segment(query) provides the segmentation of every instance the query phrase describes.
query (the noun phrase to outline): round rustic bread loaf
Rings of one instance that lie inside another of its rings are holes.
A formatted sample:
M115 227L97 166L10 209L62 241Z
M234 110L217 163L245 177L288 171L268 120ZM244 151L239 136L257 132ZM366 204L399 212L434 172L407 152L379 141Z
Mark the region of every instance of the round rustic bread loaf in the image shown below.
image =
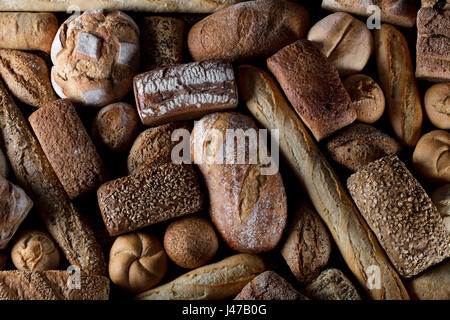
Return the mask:
M385 98L381 87L369 76L361 74L357 74L348 77L343 81L343 85L349 94L356 112L358 121L366 123L373 123L380 119L384 112L385 108Z
M123 152L127 150L135 137L138 129L139 122L137 113L134 107L126 103L119 102L103 107L98 113L92 125L92 135L95 143L99 147L110 151Z
M450 234L450 184L447 184L437 189L432 193L432 197L431 197L433 202L436 206L443 219L446 229Z
M13 246L11 252L11 259L14 265L18 270L31 271L36 271L55 270L58 268L60 261L60 254L51 236L45 232L37 230L28 230L20 234Z
M218 239L213 227L209 221L204 218L196 216L182 218L171 223L167 228L164 237L164 247L168 256L173 262L182 267L191 269L199 267L209 262L217 252L218 246Z
M52 45L51 56L54 65L51 72L52 85L59 97L71 99L75 103L86 106L99 107L121 100L132 87L132 80L139 67L139 29L135 22L127 15L119 11L106 11L101 9L87 11L79 16L72 16L62 24L56 35Z
M243 61L259 57L268 57L287 45L305 37L310 20L309 14L303 7L290 1L278 0L262 0L260 1L247 1L229 7L212 14L197 23L190 29L187 41L189 50L194 60L199 61L214 59L224 59L230 61Z
M338 70L340 75L343 76L360 72L366 65L373 51L374 47L373 37L366 24L347 13L342 12L338 12L327 16L315 24L309 31L307 39L313 42Z
M441 129L450 129L450 83L442 83L431 86L427 91L424 98L425 110L428 117L433 124L437 127Z
M413 154L413 163L417 173L430 182L442 184L450 182L450 133L442 130L435 130L424 135L419 140Z
M158 284L164 276L167 270L167 260L166 255L159 240L155 236L141 232L136 232L123 235L118 237L115 241L110 251L109 274L111 281L121 288L130 292L137 293L151 288Z

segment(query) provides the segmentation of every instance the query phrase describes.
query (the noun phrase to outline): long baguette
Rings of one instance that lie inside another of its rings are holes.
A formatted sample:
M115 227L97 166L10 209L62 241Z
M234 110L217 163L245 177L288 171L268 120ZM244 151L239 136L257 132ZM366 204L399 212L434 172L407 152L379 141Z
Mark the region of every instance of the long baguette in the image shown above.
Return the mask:
M141 11L154 12L174 12L197 13L210 13L236 3L244 1L242 0L129 0L125 1L121 0L74 0L70 1L66 0L22 0L18 1L0 1L0 11L59 11L76 10L83 11L100 8L112 10Z
M279 144L281 152L294 170L303 188L310 198L315 208L329 229L346 263L370 298L375 299L409 299L408 294L399 277L387 258L374 236L361 216L328 162L322 154L303 124L288 104L274 81L267 73L252 66L241 66L238 70L238 82L241 94L249 110L264 127L271 129L278 129L280 140ZM378 267L381 284L380 288L369 286L367 281Z
M100 246L96 240L92 231L75 207L69 199L38 142L32 133L23 115L2 83L0 81L0 144L3 146L19 185L31 196L38 211L49 232L57 242L69 262L80 267L82 271L88 274L97 274L102 276L105 272L106 266Z
M265 266L263 260L258 256L246 254L237 254L216 263L204 266L187 273L168 283L140 294L135 299L142 300L218 300L227 298L237 294L256 276L265 271Z

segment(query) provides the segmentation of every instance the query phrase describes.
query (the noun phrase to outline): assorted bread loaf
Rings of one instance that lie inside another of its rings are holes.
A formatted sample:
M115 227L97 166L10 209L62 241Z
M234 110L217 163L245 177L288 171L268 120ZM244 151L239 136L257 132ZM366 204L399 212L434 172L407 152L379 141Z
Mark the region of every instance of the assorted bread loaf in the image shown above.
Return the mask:
M167 300L369 300L450 299L450 165L449 154L450 8L448 0L423 0L420 10L410 0L378 1L323 0L321 5L290 0L90 1L34 1L0 1L0 271L0 296L0 300L104 300L108 299Z

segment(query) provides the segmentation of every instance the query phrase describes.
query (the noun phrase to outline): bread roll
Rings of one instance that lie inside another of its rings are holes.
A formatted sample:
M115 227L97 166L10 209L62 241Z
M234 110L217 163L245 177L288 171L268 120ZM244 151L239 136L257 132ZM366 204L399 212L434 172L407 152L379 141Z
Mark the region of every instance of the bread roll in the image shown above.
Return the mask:
M29 12L17 13L0 12L0 48L8 49L31 50L40 50L50 54L51 45L56 33L58 29L58 20L55 14L39 12L33 13ZM0 3L0 11L5 11L5 6L17 5L17 4L21 5L23 1L8 1L7 3L3 2ZM50 11L48 10L23 10L26 11ZM19 11L17 10L9 10L12 11Z
M360 72L366 65L373 51L373 37L370 31L364 23L348 14L343 12L337 12L322 19L312 26L308 33L307 39L315 44L319 49L337 69L340 75L343 76Z
M408 282L408 287L412 297L416 299L425 300L450 300L450 260L447 261L437 266L430 269L421 275L413 279Z
M69 2L64 2L56 0L20 0L20 2L14 1L0 2L0 10L5 11L66 11L74 7L79 8L80 11L84 11L101 8L112 10L138 11L159 12L178 12L207 13L222 9L232 4L242 1L243 0L193 0L185 1L159 0L129 0L125 1L103 0L72 0Z
M68 99L58 100L34 112L29 118L30 124L44 152L67 193L71 199L88 193L94 190L106 179L107 175L106 170L98 153L74 107Z
M439 184L450 183L450 133L442 130L435 130L428 133L421 137L414 151L412 159L414 167L419 175L431 182Z
M416 51L416 78L435 82L450 82L450 76L450 8L447 10L443 10L431 8L421 8L418 13L417 24L418 33Z
M91 131L93 139L97 146L103 149L115 152L123 152L127 150L136 136L139 124L138 116L135 107L132 106L126 103L116 103L103 107L98 113L93 122Z
M68 98L73 102L81 105L93 107L101 107L121 100L132 88L132 79L139 69L140 55L139 50L139 29L135 22L127 15L119 11L107 11L101 9L84 12L80 16L74 15L68 18L60 27L52 45L51 56L53 64L51 72L51 79L53 87L60 98Z
M267 60L268 67L277 79L281 87L297 113L315 137L319 141L336 131L352 123L356 118L356 113L349 96L342 84L337 70L319 50L310 41L300 40L282 49Z
M189 50L194 60L199 61L213 59L224 59L230 61L245 61L250 59L270 56L285 46L297 40L305 37L310 19L308 12L302 7L292 2L281 0L262 0L260 1L247 1L241 4L237 4L208 16L196 24L190 29L187 40Z
M384 94L380 86L369 76L361 74L355 74L344 79L343 84L349 94L352 104L356 111L358 121L370 124L375 122L381 118L385 109L385 99Z
M9 173L10 169L9 170L9 165L5 156L2 150L0 148L0 176L5 177L3 178L8 178Z
M378 73L384 93L387 99L388 112L391 125L395 134L401 143L408 147L414 147L420 137L422 125L423 116L420 96L414 74L412 62L407 42L404 36L398 29L391 25L383 24L380 29L375 30L375 39L376 57Z
M408 295L398 275L353 203L330 165L322 154L307 130L295 113L289 106L273 79L266 72L251 66L240 66L238 70L238 83L242 97L250 111L263 126L270 129L278 129L280 140L279 145L281 153L293 169L304 190L311 200L317 212L325 223L350 270L371 299L409 299ZM367 282L371 274L369 266L379 266L382 279L381 288L369 288Z
M135 299L142 300L218 300L230 297L240 292L246 284L259 274L265 270L265 266L263 260L258 256L246 254L237 254L215 263L207 265L189 272L166 284L139 294Z
M213 222L218 231L227 244L234 250L247 253L261 253L273 250L280 240L286 224L287 216L287 201L283 181L276 165L275 172L264 172L265 160L257 156L265 146L258 142L258 132L256 124L250 117L235 113L216 113L204 117L196 123L191 134L191 157L198 166L203 175L208 191L210 202L210 215ZM249 135L247 144L244 136Z
M41 107L56 100L56 97L51 85L47 66L44 60L40 57L36 55L14 50L0 50L0 74L11 93L21 101L35 107Z
M388 155L397 155L401 150L401 145L394 139L374 127L367 125L366 124L353 124L346 128L340 131L326 142L325 147L333 160L350 170L356 172L361 167L371 162Z
M71 265L79 266L84 273L91 274L105 274L105 261L100 247L90 227L82 217L76 208L71 202L40 146L30 129L25 119L7 91L0 81L0 143L5 149L10 164L18 183L33 199L37 210L47 229L54 239Z
M0 216L0 249L5 249L19 227L30 211L33 205L32 201L24 191L23 189L11 183L1 176L0 177L0 209L1 207Z
M450 257L450 236L446 231L439 213L423 188L408 170L403 162L399 160L397 156L388 156L370 163L348 178L347 185L350 193L359 209L386 252L393 264L401 275L406 278L410 278L432 266Z
M332 244L328 231L320 218L307 202L302 202L296 211L287 233L287 237L285 242L281 248L281 254L299 283L305 285L311 282L326 266L330 257Z
M327 269L320 274L312 283L308 285L305 289L306 294L311 298L317 300L362 300L358 292L354 286L350 281L340 270L336 269Z
M103 276L99 276L80 274L79 288L76 284L77 280L72 277L76 276L64 271L24 271L14 270L12 271L4 271L0 272L0 300L108 300L110 290L109 279Z
M425 96L424 100L425 110L429 119L437 128L446 130L450 129L450 83L443 83L434 85L427 90Z
M432 195L431 198L433 202L436 206L442 218L446 229L449 234L450 232L450 184L447 184L435 190Z
M111 281L122 289L130 292L137 293L144 291L153 287L159 283L163 278L167 270L167 258L160 242L156 237L150 234L141 232L136 232L120 236L115 240L110 252L109 269L109 274Z
M381 21L385 23L389 23L404 27L413 27L416 21L416 6L414 1L406 0L400 0L378 1L373 0L369 1L361 0L323 0L322 4L322 8L334 11L344 11L365 17L368 17L374 13L374 11L368 11L368 5L377 5L381 11Z
M19 235L11 250L11 259L14 265L18 270L29 271L36 271L57 270L60 262L60 254L52 238L45 232L37 230L27 230Z
M236 296L234 300L309 300L296 290L283 278L273 271L266 271L257 276L243 288L243 290Z

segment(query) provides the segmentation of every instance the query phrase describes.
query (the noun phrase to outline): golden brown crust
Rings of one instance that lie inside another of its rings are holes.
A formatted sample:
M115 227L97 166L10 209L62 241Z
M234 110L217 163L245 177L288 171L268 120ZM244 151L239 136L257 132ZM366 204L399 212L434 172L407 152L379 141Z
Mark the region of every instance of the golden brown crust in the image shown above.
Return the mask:
M446 130L450 129L450 83L443 83L434 85L427 90L425 96L424 100L425 110L429 119L434 125L440 129Z
M410 293L413 298L423 300L450 300L450 259L437 266L430 269L424 273L413 279L408 282L408 288Z

